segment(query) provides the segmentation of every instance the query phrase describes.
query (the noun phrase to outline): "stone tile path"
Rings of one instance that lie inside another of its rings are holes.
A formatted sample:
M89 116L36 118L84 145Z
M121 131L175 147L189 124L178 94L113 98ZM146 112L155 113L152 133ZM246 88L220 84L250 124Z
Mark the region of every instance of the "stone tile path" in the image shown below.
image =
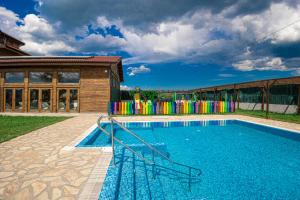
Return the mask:
M77 199L85 185L90 174L96 165L101 165L101 157L102 159L111 157L110 153L104 153L96 149L76 149L72 151L65 151L61 149L73 140L96 122L96 115L84 115L84 114L50 126L49 126L0 144L0 199L20 199L24 200L29 199L40 199L44 200L51 199ZM104 165L108 165L107 160Z
M111 157L111 153L102 151L99 149L76 149L66 150L64 147L73 143L90 127L96 122L97 114L79 114L73 118L41 129L0 144L0 200L13 199L21 200L32 199L40 199L44 200L51 199L96 199L101 188L109 162ZM194 115L192 116L154 116L118 117L117 120L122 121L161 121L184 120L215 119L240 119L275 126L292 129L300 131L300 125L296 124L236 115Z

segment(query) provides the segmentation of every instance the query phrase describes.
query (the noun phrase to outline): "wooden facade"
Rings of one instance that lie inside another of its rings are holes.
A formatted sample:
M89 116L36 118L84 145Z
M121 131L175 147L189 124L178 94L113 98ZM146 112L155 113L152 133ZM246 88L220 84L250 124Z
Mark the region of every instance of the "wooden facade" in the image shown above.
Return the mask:
M26 57L18 56L20 57L0 57L0 112L107 112L108 102L112 100L119 100L120 84L123 80L121 57L34 57L30 56ZM78 80L69 82L67 81L62 82L59 77L63 77L65 75L78 76ZM20 74L22 80L15 83L9 80L9 76ZM36 74L48 81L35 82L34 79Z

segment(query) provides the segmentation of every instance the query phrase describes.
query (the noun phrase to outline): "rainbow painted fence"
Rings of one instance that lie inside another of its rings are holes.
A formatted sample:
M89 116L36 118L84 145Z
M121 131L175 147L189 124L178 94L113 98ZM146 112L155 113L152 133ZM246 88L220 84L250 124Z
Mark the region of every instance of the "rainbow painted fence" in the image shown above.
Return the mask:
M201 101L193 102L189 101L167 102L157 102L153 103L149 101L147 102L142 102L136 103L132 101L124 101L120 102L109 102L109 113L115 115L164 115L187 114L202 114L223 113L234 112L235 108L233 101Z

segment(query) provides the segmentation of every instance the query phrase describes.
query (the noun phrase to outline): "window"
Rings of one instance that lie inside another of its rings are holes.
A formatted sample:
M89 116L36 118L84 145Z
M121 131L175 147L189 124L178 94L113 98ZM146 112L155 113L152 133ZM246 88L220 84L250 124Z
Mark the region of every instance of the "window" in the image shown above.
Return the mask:
M79 83L80 77L80 76L79 72L59 72L58 75L58 82L61 83Z
M78 90L76 89L70 89L70 99L69 97L70 101L70 111L78 111L78 105L79 107L78 102Z
M5 75L5 83L23 83L24 81L24 72L6 72Z
M39 90L37 89L30 89L30 109L33 110L37 110L39 106L38 107L39 95Z
M15 103L14 101L15 105L15 109L18 110L22 110L23 108L23 89L15 89Z
M30 72L29 75L29 79L31 83L51 83L52 81L52 73L48 72Z

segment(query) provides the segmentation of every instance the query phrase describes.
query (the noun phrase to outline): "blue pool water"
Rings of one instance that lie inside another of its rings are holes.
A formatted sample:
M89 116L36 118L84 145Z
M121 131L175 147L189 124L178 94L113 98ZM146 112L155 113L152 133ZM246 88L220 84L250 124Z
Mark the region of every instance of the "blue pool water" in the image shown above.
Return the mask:
M152 166L144 162L116 143L116 166L110 165L100 194L99 199L227 199L300 199L300 134L278 129L236 120L220 121L167 122L125 123L125 126L167 155L174 161L197 168L198 170L192 170L192 178L191 191L189 191L188 183L189 177L187 168L170 163L156 154L154 158L156 165L154 178ZM119 128L115 127L116 137L128 144L147 159L152 160L151 151L130 135ZM98 146L110 146L111 142L107 136L96 129L77 146L83 147ZM105 129L110 130L109 124L104 124Z

